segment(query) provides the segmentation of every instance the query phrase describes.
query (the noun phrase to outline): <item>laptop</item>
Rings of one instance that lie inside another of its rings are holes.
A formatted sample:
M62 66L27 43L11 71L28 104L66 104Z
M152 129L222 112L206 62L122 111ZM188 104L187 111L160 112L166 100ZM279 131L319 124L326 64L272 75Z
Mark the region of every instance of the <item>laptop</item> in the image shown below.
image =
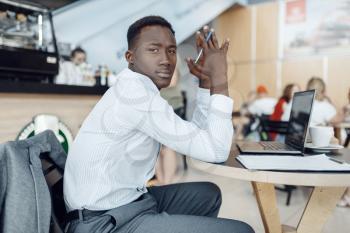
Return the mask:
M311 113L315 94L315 90L309 90L311 91L296 92L293 97L291 112L287 132L284 143L280 142L271 141L255 142L248 142L244 141L236 143L241 153L264 154L302 154L304 151L304 146L306 139L310 118Z

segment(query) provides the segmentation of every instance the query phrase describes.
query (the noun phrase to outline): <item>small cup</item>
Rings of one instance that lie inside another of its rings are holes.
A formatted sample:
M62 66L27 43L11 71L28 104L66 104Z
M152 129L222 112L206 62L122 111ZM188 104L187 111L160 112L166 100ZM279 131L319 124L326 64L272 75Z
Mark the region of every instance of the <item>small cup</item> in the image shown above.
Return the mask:
M309 132L310 130L310 135L312 140L312 144L317 147L325 147L329 146L331 140L334 134L334 131L332 127L318 126L312 126L314 127L310 127Z

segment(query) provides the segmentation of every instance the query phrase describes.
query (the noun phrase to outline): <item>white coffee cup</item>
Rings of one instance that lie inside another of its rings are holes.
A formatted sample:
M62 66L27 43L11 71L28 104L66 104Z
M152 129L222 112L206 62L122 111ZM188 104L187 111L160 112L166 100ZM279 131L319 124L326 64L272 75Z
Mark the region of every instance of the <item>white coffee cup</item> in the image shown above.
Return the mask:
M329 146L331 140L334 134L334 131L332 127L320 126L313 126L309 128L310 135L312 140L312 144L317 147L324 147Z

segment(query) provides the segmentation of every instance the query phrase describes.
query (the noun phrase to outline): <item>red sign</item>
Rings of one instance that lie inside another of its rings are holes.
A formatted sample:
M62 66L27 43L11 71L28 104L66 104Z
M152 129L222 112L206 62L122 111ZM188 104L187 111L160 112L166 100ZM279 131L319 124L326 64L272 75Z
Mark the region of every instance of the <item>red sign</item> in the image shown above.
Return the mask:
M286 23L297 23L304 22L306 18L306 5L305 0L291 0L286 2Z

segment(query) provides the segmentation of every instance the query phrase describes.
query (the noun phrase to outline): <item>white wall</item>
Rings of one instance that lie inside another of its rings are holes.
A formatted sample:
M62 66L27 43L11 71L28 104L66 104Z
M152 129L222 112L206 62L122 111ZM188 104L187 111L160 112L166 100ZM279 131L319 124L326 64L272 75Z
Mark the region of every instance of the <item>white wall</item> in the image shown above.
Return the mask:
M139 18L148 15L160 15L167 19L173 26L175 31L178 44L182 42L202 26L212 20L235 3L245 4L246 0L161 0L91 0L64 11L58 12L53 18L57 40L60 42L64 42L82 46L88 52L88 61L96 68L98 64L106 64L113 70L117 72L126 66L124 55L127 48L127 44L126 35L129 25Z

